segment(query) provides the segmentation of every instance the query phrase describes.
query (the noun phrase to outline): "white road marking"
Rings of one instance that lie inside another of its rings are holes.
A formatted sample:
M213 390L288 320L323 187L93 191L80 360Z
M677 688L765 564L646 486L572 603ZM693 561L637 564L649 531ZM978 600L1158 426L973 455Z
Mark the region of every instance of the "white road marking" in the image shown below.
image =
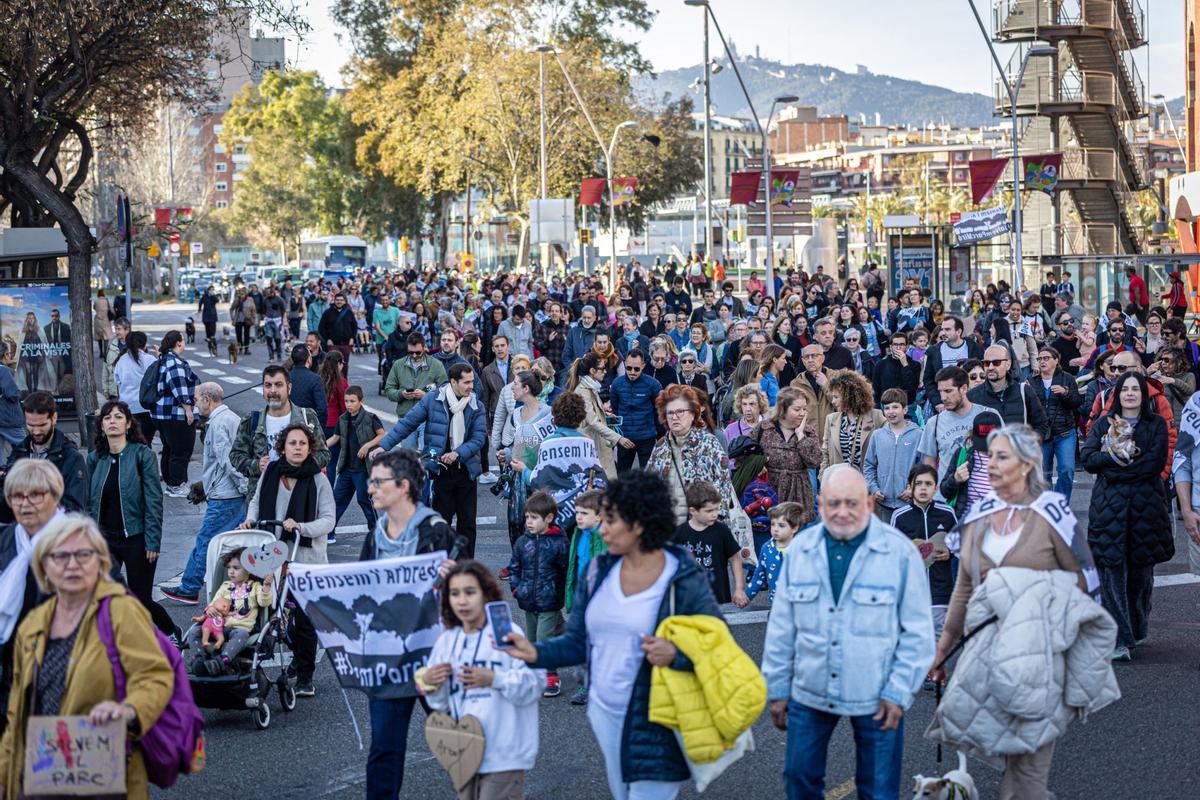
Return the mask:
M1195 584L1200 582L1200 576L1190 573L1181 573L1177 574L1156 576L1154 582L1154 587L1164 587Z
M242 367L242 371L254 375L258 375L262 372L259 368Z
M368 404L364 403L364 408L378 416L383 421L393 425L398 421L398 417L394 414L374 407Z
M378 373L378 368L369 364L364 364L355 362L352 366L363 370Z
M730 613L725 616L726 623L730 626L762 623L767 621L769 612L764 610Z
M232 384L239 385L249 384L253 381L237 376L223 376L222 381Z

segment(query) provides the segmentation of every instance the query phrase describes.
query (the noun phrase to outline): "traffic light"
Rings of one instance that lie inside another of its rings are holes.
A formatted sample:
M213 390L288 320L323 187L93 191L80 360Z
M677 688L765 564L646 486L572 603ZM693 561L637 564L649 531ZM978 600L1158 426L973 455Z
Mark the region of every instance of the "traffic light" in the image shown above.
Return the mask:
M581 228L579 231L579 239L581 244L586 245L591 243L592 238L590 229L586 228Z
M402 236L400 239L400 252L405 253L409 252L409 238L406 236Z

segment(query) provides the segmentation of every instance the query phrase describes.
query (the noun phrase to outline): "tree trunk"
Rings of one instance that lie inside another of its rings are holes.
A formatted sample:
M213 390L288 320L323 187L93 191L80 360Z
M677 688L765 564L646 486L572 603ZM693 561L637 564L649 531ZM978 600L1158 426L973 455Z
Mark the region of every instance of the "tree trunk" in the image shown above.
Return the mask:
M7 171L49 214L58 224L67 242L68 260L68 298L70 314L73 374L75 378L74 395L77 413L81 418L97 409L97 387L93 360L90 273L90 257L95 243L90 231L79 210L46 176L38 171L32 161L10 158L6 166Z
M447 268L449 220L449 215L452 198L448 193L442 193L438 205L438 228L437 254L439 270Z

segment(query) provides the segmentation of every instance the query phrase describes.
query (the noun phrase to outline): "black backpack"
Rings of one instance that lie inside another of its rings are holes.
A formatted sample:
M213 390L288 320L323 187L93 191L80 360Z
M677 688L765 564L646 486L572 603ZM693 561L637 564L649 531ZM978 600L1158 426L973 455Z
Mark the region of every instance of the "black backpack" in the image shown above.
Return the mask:
M146 370L142 377L139 388L139 403L148 411L153 411L161 395L159 387L162 365L162 361L160 357Z

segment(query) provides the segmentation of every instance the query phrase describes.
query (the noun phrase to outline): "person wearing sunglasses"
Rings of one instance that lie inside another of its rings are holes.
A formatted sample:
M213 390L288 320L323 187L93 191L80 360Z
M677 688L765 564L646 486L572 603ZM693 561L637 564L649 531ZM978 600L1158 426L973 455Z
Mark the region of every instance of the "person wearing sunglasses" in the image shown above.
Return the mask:
M1072 361L1080 357L1080 338L1076 331L1074 318L1068 313L1061 313L1055 320L1056 334L1047 344L1060 354L1061 368L1069 374L1074 376L1078 374L1080 368L1072 365Z
M1026 381L1016 382L1011 379L1011 350L1002 344L994 344L985 349L983 361L987 382L969 391L968 395L972 403L995 410L1006 424L1027 424L1042 435L1043 442L1049 436L1049 429L1045 413L1041 404L1031 386Z

